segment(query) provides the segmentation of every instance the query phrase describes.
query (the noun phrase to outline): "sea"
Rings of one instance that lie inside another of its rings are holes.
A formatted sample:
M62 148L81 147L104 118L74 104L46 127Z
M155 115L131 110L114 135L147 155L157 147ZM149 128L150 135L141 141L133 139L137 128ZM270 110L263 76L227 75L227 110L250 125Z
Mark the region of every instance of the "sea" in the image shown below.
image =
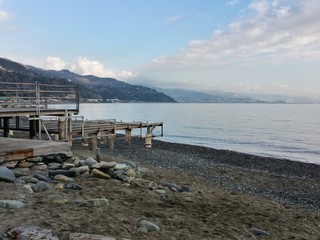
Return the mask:
M95 104L89 103L80 105L80 115L87 119L115 119L119 121L129 122L133 121L154 122L164 122L164 136L158 138L158 140L170 142L181 143L204 146L217 149L224 149L263 156L281 158L304 162L320 164L320 104L214 104L182 103L99 103ZM160 129L155 129L153 133L156 135L160 135ZM131 134L139 135L139 130Z

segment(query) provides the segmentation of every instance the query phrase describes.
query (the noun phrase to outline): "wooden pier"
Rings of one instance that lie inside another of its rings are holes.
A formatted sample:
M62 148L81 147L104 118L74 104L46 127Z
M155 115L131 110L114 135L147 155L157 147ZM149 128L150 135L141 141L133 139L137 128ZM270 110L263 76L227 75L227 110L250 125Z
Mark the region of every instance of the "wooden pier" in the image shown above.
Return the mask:
M124 136L126 145L131 145L132 130L139 129L140 139L144 138L143 133L145 133L145 143L146 147L151 147L152 138L158 136L163 136L163 122L150 123L146 122L124 122L113 119L109 120L85 120L83 116L78 116L80 103L78 86L68 86L67 90L64 85L55 85L32 83L22 84L24 83L8 83L0 82L0 136L5 137L10 137L15 136L14 132L23 131L29 132L29 139L43 139L68 142L71 146L74 139L82 139L83 145L88 146L90 141L92 150L96 149L98 140L107 144L110 149L114 148L114 142L118 133ZM64 107L57 107L58 103L70 106L68 108ZM157 135L153 134L153 129L160 128ZM44 90L45 88L50 89L54 88L56 90Z

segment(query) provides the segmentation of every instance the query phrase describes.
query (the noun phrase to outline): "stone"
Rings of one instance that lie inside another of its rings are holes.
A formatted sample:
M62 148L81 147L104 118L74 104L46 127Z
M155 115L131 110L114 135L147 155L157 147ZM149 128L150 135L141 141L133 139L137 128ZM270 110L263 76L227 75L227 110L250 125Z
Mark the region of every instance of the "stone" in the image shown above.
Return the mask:
M43 163L41 164L42 163L37 163L37 165L32 166L31 169L33 171L39 170L40 171L44 171L48 169L48 166L47 165Z
M134 178L136 179L132 179L130 183L132 187L138 187L150 189L152 190L157 188L157 184L152 181L147 180L139 178Z
M131 178L126 175L124 175L118 174L120 175L116 175L116 176L112 178L119 180L123 182L129 182L130 179Z
M15 200L0 200L0 208L14 209L18 208L22 208L26 205L23 202Z
M64 183L58 183L54 186L54 190L60 191L64 189Z
M105 179L111 179L111 176L106 173L105 173L98 169L94 169L91 171L91 175L89 176L93 177Z
M35 164L31 162L22 161L18 163L20 164L16 165L20 168L29 168L33 166Z
M110 162L102 161L102 162L92 165L92 168L103 169L108 169L113 168L118 164L115 162Z
M41 228L37 226L26 227L22 226L20 227L15 227L8 230L7 233L12 239L21 240L28 240L26 239L39 240L43 239L50 240L59 240L57 237L53 236L52 231L53 230Z
M153 171L145 167L137 167L137 171L140 173L144 174L145 173L153 173Z
M5 161L2 165L8 168L12 169L16 167L19 162L20 161L16 161L14 160L12 161Z
M125 160L121 162L131 167L132 168L137 168L137 165L133 162L128 160Z
M64 162L65 158L66 157L61 154L60 155L58 154L54 154L52 155L48 155L43 158L43 161L46 162L53 162L60 163L60 164Z
M71 182L70 182L65 185L65 189L77 190L81 190L84 188L82 186Z
M42 162L43 160L43 158L38 156L39 157L35 157L27 158L26 161L29 162L34 162L32 163Z
M123 163L118 163L114 168L114 170L117 170L115 171L120 170L124 170L128 168L128 165L127 165Z
M153 191L157 193L158 194L163 195L161 194L166 194L166 191L161 189L154 189Z
M82 174L81 177L85 178L89 178L90 177L90 173L88 172L86 172Z
M98 163L96 160L91 157L89 157L84 161L84 165L90 167L88 168L92 168L93 165Z
M137 227L138 231L146 232L155 231L159 231L160 229L157 225L147 220L142 220L138 222Z
M82 166L78 167L72 168L70 170L78 172L80 174L82 174L86 172L89 172L90 170L88 166Z
M74 179L61 174L56 175L54 176L54 180L64 182L70 182L74 181Z
M49 184L43 181L39 181L38 183L32 186L32 190L35 192L50 191L54 190L53 189Z
M27 183L22 179L18 178L17 178L16 179L14 182L15 185L21 185L19 186L24 185Z
M263 230L256 228L250 228L249 230L257 237L266 237L271 235L270 233L264 230Z
M162 184L167 187L171 190L175 192L183 192L183 191L180 186L179 186L176 184L166 181L162 181Z
M53 204L61 205L69 203L69 200L60 195L49 195L48 197L49 201Z
M35 173L34 176L36 178L39 180L46 182L52 182L52 179L49 177L44 173L38 172L40 173Z
M105 236L93 234L81 233L71 233L69 236L69 240L116 240L116 238L109 236Z
M78 174L79 173L75 170L49 170L48 172L49 176L53 176L54 177L56 175L63 175L69 177L76 177Z
M75 165L71 163L63 163L62 165L62 169L64 169L68 170L75 167Z
M80 200L76 200L75 203L82 205L86 205L91 206L100 207L108 205L108 199L107 199L103 197L102 198L92 199Z
M26 185L23 185L24 190L25 189L30 193L34 193L34 192L29 184L24 184Z
M35 184L39 182L40 180L36 178L32 177L29 177L27 180L28 183L34 183Z
M0 166L0 181L9 182L14 182L16 178L13 172L8 168L4 166Z
M49 170L53 170L60 169L61 168L61 164L59 163L54 162L50 162L49 164L48 162L48 168Z
M28 168L16 168L11 170L14 174L16 177L27 176L29 175L30 171L30 169Z
M129 177L136 177L137 175L137 174L133 169L129 169L126 171L126 175Z

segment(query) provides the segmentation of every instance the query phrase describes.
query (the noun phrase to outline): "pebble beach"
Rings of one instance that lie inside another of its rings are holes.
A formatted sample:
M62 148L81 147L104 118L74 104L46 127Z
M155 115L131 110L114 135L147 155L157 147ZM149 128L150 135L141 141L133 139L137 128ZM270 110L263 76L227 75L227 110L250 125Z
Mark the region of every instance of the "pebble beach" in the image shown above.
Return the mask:
M320 239L319 169L318 165L295 162L287 160L261 157L240 153L182 144L171 143L153 140L151 148L145 148L144 142L134 137L130 146L126 146L123 139L117 138L114 150L107 149L104 144L99 144L101 162L96 161L96 152L82 146L79 141L72 146L73 157L60 164L52 162L44 164L49 168L39 171L30 171L27 176L17 177L14 182L0 182L0 240L25 239L35 239L70 240L74 239L99 240L158 239L180 240L199 239ZM12 208L13 201L18 203L17 208Z

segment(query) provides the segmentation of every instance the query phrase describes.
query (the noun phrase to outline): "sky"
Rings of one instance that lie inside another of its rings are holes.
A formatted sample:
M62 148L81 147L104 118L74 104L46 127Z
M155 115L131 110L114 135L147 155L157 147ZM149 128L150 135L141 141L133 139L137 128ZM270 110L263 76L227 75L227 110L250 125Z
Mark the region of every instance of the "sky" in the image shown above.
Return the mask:
M146 84L159 87L201 90L218 90L242 93L263 93L320 97L320 0L136 0L0 0L0 56L25 64L47 69L59 70L66 69L84 75L91 74L102 77L112 77L133 84Z

